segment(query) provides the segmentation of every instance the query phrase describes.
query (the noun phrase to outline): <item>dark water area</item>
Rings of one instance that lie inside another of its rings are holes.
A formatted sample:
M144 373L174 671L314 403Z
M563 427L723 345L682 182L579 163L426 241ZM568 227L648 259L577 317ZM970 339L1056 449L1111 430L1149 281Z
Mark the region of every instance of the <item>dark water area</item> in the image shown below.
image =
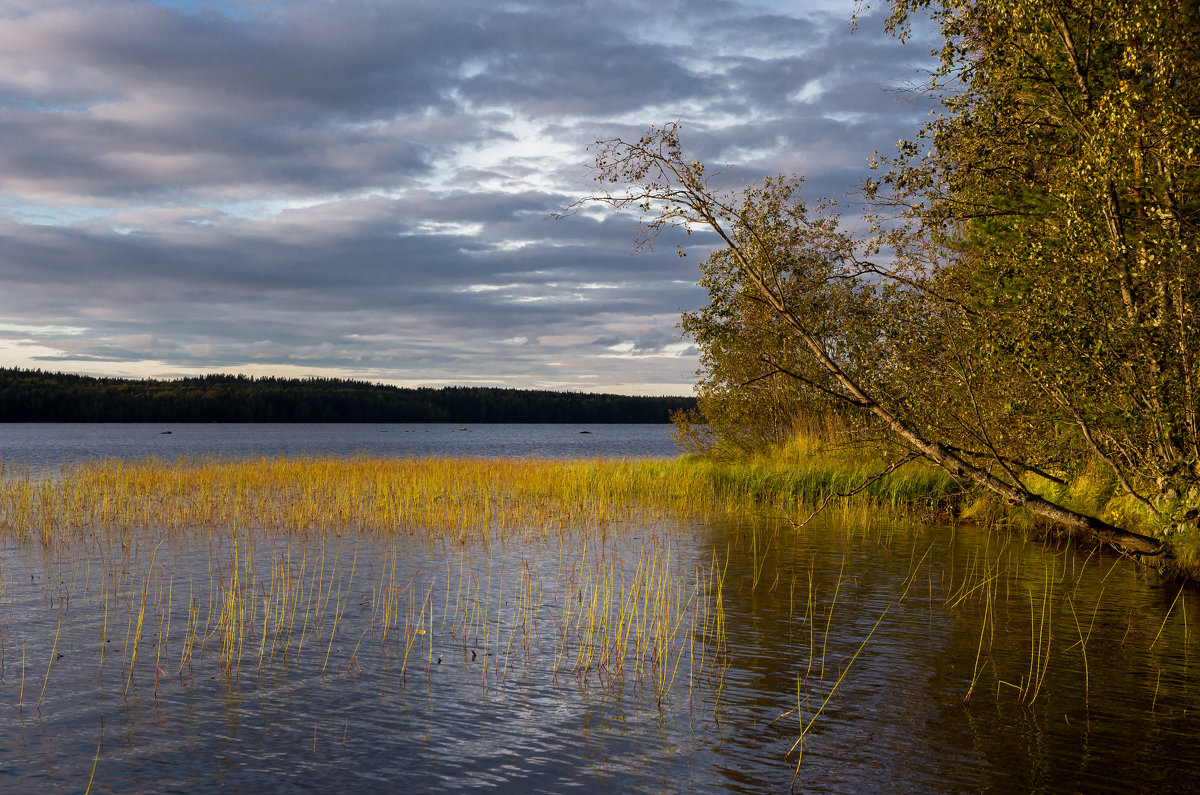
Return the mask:
M80 793L94 776L93 792L244 791L781 792L1107 792L1200 790L1200 697L1195 668L1198 594L1160 581L1124 560L973 529L869 521L813 523L799 531L771 519L688 520L641 517L606 532L561 536L529 531L464 543L366 536L199 538L96 540L88 550L0 550L0 789Z
M56 467L60 464L109 458L123 459L197 457L255 458L288 455L382 456L583 457L670 457L678 454L668 424L405 424L122 423L0 423L0 462L12 466Z

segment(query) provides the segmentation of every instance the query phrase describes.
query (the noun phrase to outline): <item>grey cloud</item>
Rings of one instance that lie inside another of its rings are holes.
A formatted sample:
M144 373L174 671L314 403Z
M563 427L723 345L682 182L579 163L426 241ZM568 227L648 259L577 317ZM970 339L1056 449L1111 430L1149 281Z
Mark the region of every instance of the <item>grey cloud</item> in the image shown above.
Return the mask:
M610 21L607 25L568 6L560 6L550 13L498 14L487 21L486 33L502 50L488 61L486 70L462 83L463 96L479 104L509 103L534 114L565 113L600 115L624 112L637 105L664 101L679 102L713 89L707 80L684 67L671 48L649 46L631 40Z
M809 195L842 195L863 177L866 156L910 131L926 104L896 102L880 88L908 76L921 46L902 48L881 34L878 17L866 17L853 37L843 16L765 13L735 2L599 2L567 7L560 2L399 4L347 1L241 6L239 13L182 12L135 0L51 0L24 16L6 15L0 2L0 191L1 313L29 331L0 332L0 340L46 360L113 370L153 361L159 373L254 366L435 382L492 382L510 385L669 384L682 391L694 376L696 351L679 342L674 320L703 301L696 268L712 235L665 233L653 253L631 257L634 217L610 214L548 221L549 214L588 192L586 146L595 139L637 136L651 123L682 120L685 145L705 162L733 164L726 181L733 187L776 171L804 171ZM27 218L57 216L57 225L35 226ZM806 99L798 94L809 83L824 89ZM682 240L692 256L673 255ZM83 335L50 327L84 327Z

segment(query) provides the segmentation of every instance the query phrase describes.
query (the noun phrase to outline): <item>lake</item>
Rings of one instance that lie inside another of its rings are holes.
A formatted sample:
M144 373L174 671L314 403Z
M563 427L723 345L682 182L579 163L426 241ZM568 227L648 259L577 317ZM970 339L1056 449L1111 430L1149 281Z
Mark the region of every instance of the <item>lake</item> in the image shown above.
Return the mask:
M198 456L247 457L293 455L588 457L676 456L670 424L392 424L122 423L104 424L76 423L0 423L0 462L10 465L42 467L93 459Z
M1199 617L1195 591L1177 587L1121 558L974 528L916 524L868 515L846 524L831 516L797 529L768 515L736 517L681 516L647 506L597 528L481 528L477 536L334 531L300 536L250 529L234 534L143 529L81 535L69 545L15 543L8 527L0 558L0 770L9 789L49 792L210 791L673 791L726 792L1195 791L1200 789L1200 689L1191 663Z

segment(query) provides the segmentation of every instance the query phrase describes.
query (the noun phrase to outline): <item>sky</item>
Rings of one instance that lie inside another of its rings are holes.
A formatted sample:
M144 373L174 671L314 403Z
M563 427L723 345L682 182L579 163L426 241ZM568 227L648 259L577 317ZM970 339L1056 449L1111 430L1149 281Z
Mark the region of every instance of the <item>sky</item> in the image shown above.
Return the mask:
M837 197L851 214L873 150L888 153L929 117L930 103L911 89L930 65L930 42L918 36L905 46L886 34L879 8L868 9L851 30L852 0L757 2L737 0L442 0L434 2L359 0L0 0L0 366L134 378L172 378L210 373L349 378L408 386L475 385L654 395L689 394L697 378L698 352L676 327L681 313L704 305L697 267L713 240L693 235L681 260L669 236L652 252L634 256L635 216L593 211L556 221L551 214L592 191L589 145L600 139L639 137L649 125L679 122L684 148L740 185L780 172L805 175L805 195Z

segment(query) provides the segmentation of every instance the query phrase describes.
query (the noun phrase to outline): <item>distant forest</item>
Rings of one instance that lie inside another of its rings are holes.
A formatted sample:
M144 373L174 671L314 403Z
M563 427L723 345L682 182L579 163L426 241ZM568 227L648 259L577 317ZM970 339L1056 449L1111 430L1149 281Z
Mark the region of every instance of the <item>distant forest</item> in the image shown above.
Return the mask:
M172 380L139 380L91 377L29 370L0 368L0 422L351 422L668 423L671 412L694 407L694 397L651 397L478 387L405 388L330 378L291 379L222 375Z

